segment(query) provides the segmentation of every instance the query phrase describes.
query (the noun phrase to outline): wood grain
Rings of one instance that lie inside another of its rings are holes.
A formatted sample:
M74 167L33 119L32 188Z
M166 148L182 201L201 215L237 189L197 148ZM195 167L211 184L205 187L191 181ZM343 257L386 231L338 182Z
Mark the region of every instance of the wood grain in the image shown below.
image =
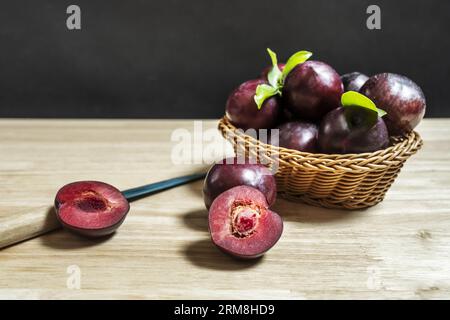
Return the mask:
M43 234L56 229L60 228L60 224L57 220L54 210L51 206L41 206L41 207L26 209L21 211L16 209L14 212L7 213L0 216L0 249Z
M426 299L450 297L450 120L427 120L418 129L425 142L423 149L409 160L383 202L370 209L358 211L331 210L278 200L274 209L283 216L285 223L284 233L279 244L258 261L237 261L221 253L210 243L205 212L201 195L201 181L180 187L134 202L128 218L116 234L100 241L86 240L61 230L0 250L0 298L63 299L109 299L113 298L140 299L253 298L257 299L282 298L306 299L323 298L363 299L368 298L399 298ZM20 212L32 212L39 207L45 215L59 186L70 181L88 179L102 180L123 189L201 170L206 164L173 164L171 157L172 147L171 134L175 128L193 129L193 121L121 120L0 120L0 220ZM81 289L68 289L68 266L77 265L81 272ZM215 128L217 121L205 121L204 129Z

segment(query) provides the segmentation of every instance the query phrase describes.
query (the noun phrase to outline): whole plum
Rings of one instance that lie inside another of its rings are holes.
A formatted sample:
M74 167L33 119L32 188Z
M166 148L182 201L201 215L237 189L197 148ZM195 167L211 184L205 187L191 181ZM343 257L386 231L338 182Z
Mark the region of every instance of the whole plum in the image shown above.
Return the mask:
M372 76L359 91L369 98L380 108L387 112L385 119L386 125L391 135L402 135L408 133L417 126L424 116L426 108L426 102L424 94L420 87L410 79L401 75L390 73L383 73Z
M381 117L377 117L375 124L368 125L367 119L370 111L359 109L352 109L340 107L329 112L323 119L319 129L318 139L320 150L325 153L334 154L356 153L373 152L387 147L389 143L389 135L385 123Z
M357 72L351 72L353 73L348 73L341 76L341 79L343 83L345 92L350 91L357 91L357 93L369 78L367 75Z
M268 129L276 126L281 113L281 109L278 98L274 96L265 100L260 109L259 109L254 100L256 89L258 85L268 83L262 79L248 80L242 84L231 93L226 103L226 115L233 125L241 129L246 130L252 128L257 130L260 129Z
M279 139L278 143L280 147L306 152L317 152L317 145L318 129L316 125L312 123L301 121L293 121L285 123L278 127L279 131Z
M283 91L283 95L285 104L297 117L307 120L320 120L326 113L340 106L340 98L343 92L343 85L339 74L330 66L324 62L316 61L307 61L293 68L288 74L284 82Z
M268 168L261 164L254 164L248 159L232 158L227 158L215 164L210 168L204 181L203 189L203 193L205 205L208 210L215 198L225 191L236 186L245 185L255 188L262 192L265 196L270 207L275 202L277 193L275 177Z

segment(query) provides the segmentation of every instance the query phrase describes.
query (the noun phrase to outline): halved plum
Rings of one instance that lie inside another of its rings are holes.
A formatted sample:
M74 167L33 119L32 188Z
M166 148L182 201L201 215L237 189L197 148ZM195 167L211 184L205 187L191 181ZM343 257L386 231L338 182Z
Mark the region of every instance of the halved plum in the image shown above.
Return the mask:
M62 187L57 193L55 200L55 204L56 214L58 219L64 227L76 233L90 237L98 237L107 235L113 233L123 222L130 208L129 203L120 191L113 186L99 181L80 181L68 184Z
M256 258L262 255L275 245L281 236L283 229L283 222L280 216L273 211L269 210L266 198L259 190L248 186L237 186L226 191L216 198L211 205L209 212L209 229L213 243L219 248L225 252L233 256L246 259Z

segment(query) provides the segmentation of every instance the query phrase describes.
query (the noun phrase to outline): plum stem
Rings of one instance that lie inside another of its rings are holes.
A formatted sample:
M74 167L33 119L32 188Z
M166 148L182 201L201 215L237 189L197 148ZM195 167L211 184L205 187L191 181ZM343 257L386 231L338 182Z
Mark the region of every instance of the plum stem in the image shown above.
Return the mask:
M207 173L201 173L199 174L195 174L178 177L158 182L149 184L134 188L122 191L122 193L128 201L136 200L146 196L154 194L158 192L178 186L202 179L204 179Z

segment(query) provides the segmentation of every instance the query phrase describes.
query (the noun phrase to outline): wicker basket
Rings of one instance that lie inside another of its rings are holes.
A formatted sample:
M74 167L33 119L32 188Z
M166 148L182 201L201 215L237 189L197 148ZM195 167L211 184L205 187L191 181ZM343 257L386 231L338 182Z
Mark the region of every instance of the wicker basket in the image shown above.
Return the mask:
M372 206L382 201L387 191L399 173L405 161L420 149L423 143L419 134L413 131L404 137L395 137L391 139L391 144L388 148L371 153L351 154L316 154L304 152L268 145L238 130L224 117L219 122L218 127L224 137L231 142L236 153L244 153L271 167L275 163L274 159L278 159L276 174L277 185L280 196L290 200L303 202L309 204L329 208L335 208L358 209ZM264 161L261 161L261 157L265 157Z

